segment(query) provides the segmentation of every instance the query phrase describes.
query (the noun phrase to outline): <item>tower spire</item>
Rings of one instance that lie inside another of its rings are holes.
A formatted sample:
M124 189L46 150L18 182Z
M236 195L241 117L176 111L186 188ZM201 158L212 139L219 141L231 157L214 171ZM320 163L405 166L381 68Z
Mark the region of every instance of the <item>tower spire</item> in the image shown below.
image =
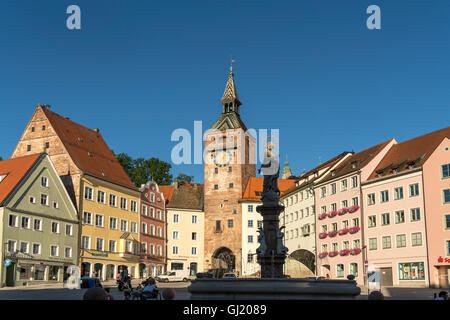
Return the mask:
M223 113L227 113L232 112L239 113L239 106L242 104L239 99L234 79L233 68L233 62L235 62L235 60L231 58L230 70L228 78L223 96L221 99L221 101L223 105Z

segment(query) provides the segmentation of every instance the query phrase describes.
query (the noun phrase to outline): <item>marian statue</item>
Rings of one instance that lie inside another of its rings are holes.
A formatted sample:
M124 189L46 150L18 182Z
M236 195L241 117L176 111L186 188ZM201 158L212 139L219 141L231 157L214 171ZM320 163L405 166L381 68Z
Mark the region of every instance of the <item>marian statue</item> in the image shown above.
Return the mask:
M268 141L266 150L263 162L258 172L264 176L263 189L262 195L261 199L263 203L263 206L275 207L279 205L279 201L280 191L278 187L278 180L280 169L279 161L276 156L272 151L273 147L272 142Z

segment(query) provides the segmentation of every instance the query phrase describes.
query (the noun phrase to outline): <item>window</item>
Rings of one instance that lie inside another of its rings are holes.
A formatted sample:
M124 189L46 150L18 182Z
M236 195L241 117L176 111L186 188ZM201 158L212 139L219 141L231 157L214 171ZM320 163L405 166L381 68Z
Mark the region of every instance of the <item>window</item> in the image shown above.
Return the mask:
M322 224L321 229L323 233L327 233L327 225L323 225Z
M179 240L179 232L177 231L173 231L172 235L172 239L175 240Z
M402 235L398 235L396 236L397 248L407 247L406 246L406 235L404 234L400 234Z
M27 242L21 242L20 245L20 252L23 253L28 253L29 247L29 243Z
M420 221L420 208L414 208L410 210L411 214L411 219L412 223L414 221Z
M179 223L179 214L174 214L173 217L173 223Z
M117 196L113 194L110 194L109 199L109 205L113 207L117 207Z
M348 207L348 201L347 200L343 200L341 203L341 207L344 208Z
M84 211L83 216L83 224L90 225L92 225L93 221L92 223L92 213Z
M343 278L344 276L344 265L342 264L337 264L337 268L336 277L339 278Z
M338 229L338 224L336 223L332 223L331 227L332 225L332 231L337 231Z
M354 188L358 187L358 176L354 176L351 178L352 182L352 188Z
M350 272L349 270L350 275L352 275L356 277L358 276L358 267L357 263L350 263Z
M326 206L322 206L321 209L321 213L326 213Z
M253 235L248 235L248 243L253 243Z
M322 198L326 196L326 187L322 187L321 190L321 196Z
M21 227L26 229L30 229L31 225L30 227L30 219L29 217L25 217L23 216L21 220L22 220L21 223Z
M8 240L7 251L12 253L16 251L17 242L14 240Z
M153 219L155 216L155 209L152 207L150 207L150 215Z
M137 222L131 221L130 224L130 232L133 233L137 233Z
M418 183L414 184L411 184L409 187L410 193L410 197L417 196L419 195L419 187Z
M128 221L126 220L122 220L121 218L121 231L127 232L128 230Z
M31 204L35 204L36 202L36 201L35 197L31 196L30 195L29 201Z
M442 178L449 178L450 176L450 164L446 164L441 166L442 168Z
M125 210L129 209L128 208L128 200L125 198L121 197L120 200L120 209Z
M327 244L323 244L322 247L322 252L327 252L328 251L328 247Z
M391 247L391 237L389 236L383 236L382 239L382 248L385 249L390 249Z
M42 231L42 220L38 219L34 219L34 230L37 231Z
M86 236L82 236L81 239L81 248L84 249L90 249L90 237Z
M59 223L55 222L52 222L51 226L52 232L53 233L59 233Z
M45 147L47 150L50 146L50 143L49 142L45 142Z
M137 212L137 202L133 200L131 200L130 203L130 208L131 212Z
M96 250L101 251L105 250L104 249L104 239L101 238L97 238L96 241Z
M157 252L158 256L162 256L162 246L158 245L157 248Z
M109 240L109 252L116 252L116 241L114 240Z
M151 202L155 202L155 194L153 193L151 193Z
M353 248L360 248L360 240L358 239L354 240L353 241Z
M179 251L177 246L173 246L172 249L173 249L172 252L174 255L178 255L178 253Z
M143 205L142 208L142 214L146 216L148 215L148 207L145 205Z
M217 220L216 223L215 233L216 232L221 232L221 221Z
M248 205L248 210L246 211L250 212L253 212L253 205Z
M446 243L447 256L450 256L450 240L447 240Z
M98 190L97 197L97 202L103 204L105 204L106 198L106 193L102 191Z
M375 203L375 193L372 193L367 195L367 199L368 205L374 205Z
M446 230L450 229L450 214L446 214L448 215L445 215L444 220L444 226Z
M369 250L377 250L377 238L369 238Z
M332 243L332 251L338 251L338 243Z
M345 229L349 227L349 221L348 220L344 220L343 222L342 220L342 228Z
M248 226L249 228L253 228L253 220L248 220Z
M252 263L253 261L253 254L249 253L247 256L247 261L248 263Z
M359 201L358 197L354 197L353 199L352 197L352 205L357 206L359 205Z
M71 258L72 256L72 248L68 247L66 247L65 250L65 258Z
M157 232L159 233L157 233L159 237L163 237L162 232L162 228L161 227L157 227Z
M350 245L349 246L349 241L344 241L343 244L342 248L345 250L348 250Z
M197 247L191 247L191 255L197 255Z
M352 221L352 226L354 227L358 226L359 228L359 218L353 218Z
M446 204L450 203L450 189L447 189L443 190L444 205L445 204Z
M46 126L44 124L42 127L42 131L45 131L46 130Z
M218 172L218 168L216 166L215 170L215 174L219 173Z
M374 227L376 227L376 216L369 216L368 219L368 226L369 228Z
M41 245L36 243L33 243L32 248L32 254L35 255L40 255L41 253Z
M331 209L332 211L336 211L337 209L337 204L336 203L332 203L331 205Z
M191 235L191 240L196 241L197 239L197 232L192 232Z
M104 216L99 214L96 214L95 217L95 226L98 227L104 227Z
M48 195L44 194L41 194L41 205L49 206L48 205Z
M214 186L214 190L218 190L218 185L216 183Z
M144 221L142 224L142 233L147 234L148 232L148 228L146 223Z
M383 190L385 191L381 191L381 198L380 202L382 203L390 201L389 200L389 195L388 190Z
M233 183L229 183L229 188L233 188L234 186L234 184Z
M48 184L48 178L44 176L42 176L41 179L41 185L42 187L46 187L50 186Z
M53 257L55 257L59 256L59 247L56 245L51 245L50 255Z
M84 199L88 200L93 201L93 189L87 186L85 186L84 193Z
M18 227L18 216L10 214L9 217L9 226L12 227Z
M58 202L54 201L53 203L53 207L54 209L58 209L59 207L59 206Z
M31 145L27 145L27 150L28 152L31 151Z
M341 182L341 191L346 191L347 189L347 179L343 180Z
M336 183L332 183L331 185L331 189L330 194L332 195L336 193Z
M231 220L228 220L228 228L233 228L233 220L229 219Z
M259 220L257 222L257 226L258 230L260 227L261 229L263 225L263 221Z
M412 246L421 246L422 244L422 236L421 232L411 233L411 240Z
M396 224L400 223L404 223L405 222L405 218L404 211L402 210L398 211L396 211L395 214L395 222Z
M394 200L404 199L403 198L403 187L398 187L394 189Z
M73 234L73 226L68 224L66 224L66 236L72 236Z
M110 217L109 224L109 228L112 230L117 230L117 220L119 219L112 217Z
M157 210L157 215L159 220L162 220L162 214L161 210Z
M381 215L381 225L386 226L384 225L389 225L390 223L390 214L388 213L384 213L382 214Z
M399 263L399 280L425 280L424 262L415 262L413 263Z

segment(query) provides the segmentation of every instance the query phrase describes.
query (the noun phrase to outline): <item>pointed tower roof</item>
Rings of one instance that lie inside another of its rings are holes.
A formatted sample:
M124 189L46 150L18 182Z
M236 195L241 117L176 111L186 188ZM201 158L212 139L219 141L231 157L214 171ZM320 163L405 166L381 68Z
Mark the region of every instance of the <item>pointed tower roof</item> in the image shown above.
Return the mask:
M236 102L238 106L242 104L239 99L234 79L234 75L232 71L232 67L230 67L230 71L228 79L223 96L221 99L222 104L223 103L230 102Z
M282 179L287 179L292 176L292 172L290 167L289 166L288 157L286 154L286 158L285 165L282 171Z

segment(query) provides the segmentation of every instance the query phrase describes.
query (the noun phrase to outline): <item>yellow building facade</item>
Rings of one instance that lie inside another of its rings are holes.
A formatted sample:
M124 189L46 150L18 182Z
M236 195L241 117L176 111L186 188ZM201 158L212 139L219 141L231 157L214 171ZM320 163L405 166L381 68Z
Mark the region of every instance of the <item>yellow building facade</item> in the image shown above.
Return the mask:
M97 276L103 280L114 279L121 269L127 268L129 275L133 278L138 278L139 270L139 221L140 195L139 191L124 187L93 177L85 175L81 178L80 206L81 222L80 257L79 264L82 276Z

